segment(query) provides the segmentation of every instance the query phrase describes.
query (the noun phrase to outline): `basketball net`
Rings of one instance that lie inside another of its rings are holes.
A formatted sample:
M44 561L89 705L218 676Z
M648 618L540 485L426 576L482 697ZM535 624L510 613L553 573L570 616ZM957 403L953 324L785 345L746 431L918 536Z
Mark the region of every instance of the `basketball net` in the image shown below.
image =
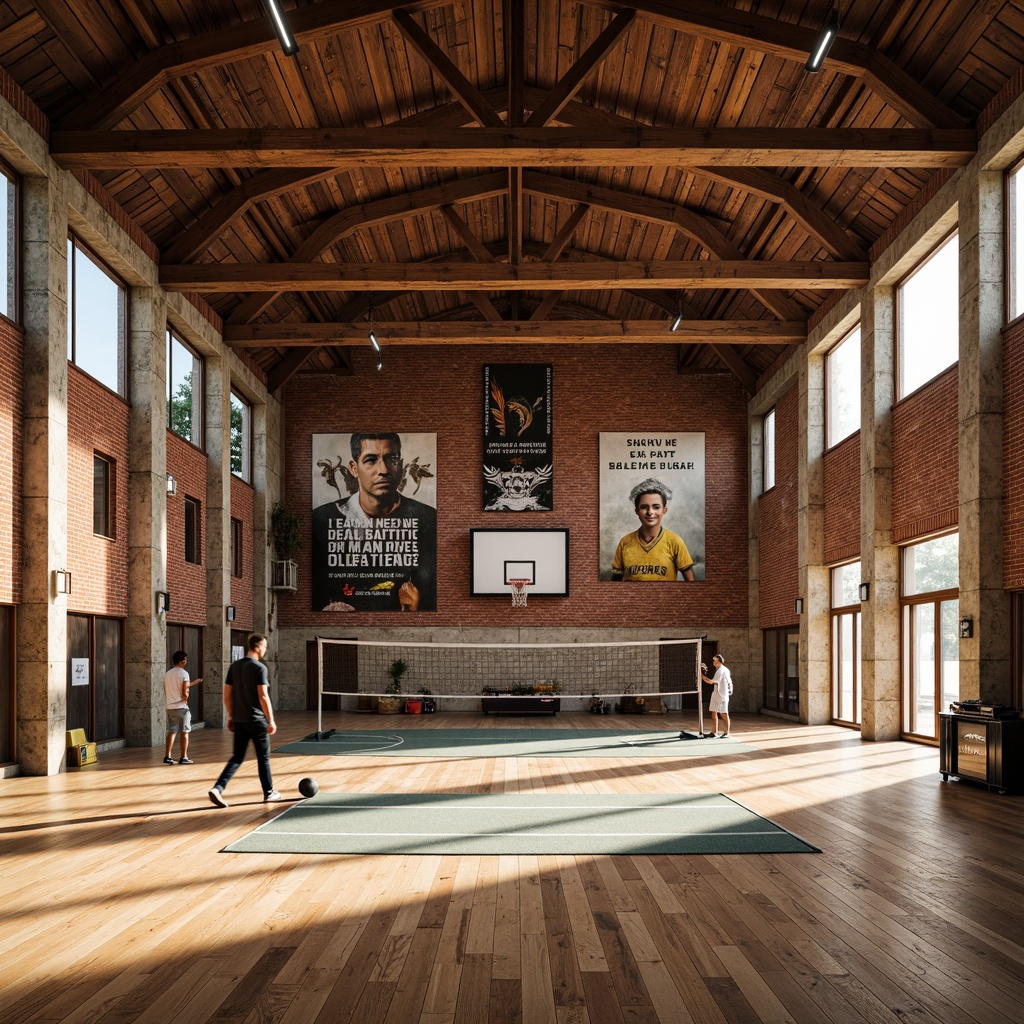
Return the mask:
M525 607L527 604L527 587L531 585L531 581L527 579L510 579L508 583L511 589L512 607Z

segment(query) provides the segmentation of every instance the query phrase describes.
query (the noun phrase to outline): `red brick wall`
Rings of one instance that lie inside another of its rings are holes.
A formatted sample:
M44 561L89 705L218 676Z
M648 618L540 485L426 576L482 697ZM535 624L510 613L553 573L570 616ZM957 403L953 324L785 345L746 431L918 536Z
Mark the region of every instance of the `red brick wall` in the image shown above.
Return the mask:
M231 602L236 608L236 618L233 628L240 630L252 631L254 628L253 619L253 491L251 485L232 475L230 492L231 508L231 517L241 521L242 547L242 578L232 576L230 586ZM230 535L228 541L228 554L230 562Z
M68 568L72 573L72 591L68 603L69 611L115 616L127 615L128 549L128 434L129 408L126 402L69 363L68 368ZM93 460L96 453L113 461L112 500L114 537L110 539L93 534Z
M760 586L760 626L764 629L795 624L794 601L799 596L798 473L798 389L794 385L777 403L775 409L775 486L759 498L760 540L759 548Z
M898 542L957 526L959 498L958 462L958 364L954 366L924 388L895 405L892 412L893 436L893 537Z
M1004 410L1003 433L1004 518L1004 587L1013 590L1024 589L1024 323L1017 323L1003 338L1003 392Z
M17 327L5 318L0 317L0 492L3 496L0 506L0 603L15 604L21 600L22 492L23 428L23 334Z
M860 549L860 437L859 431L825 453L823 463L824 487L824 559L827 565L858 557Z
M172 432L167 430L167 470L177 479L177 494L167 496L167 580L171 603L167 621L178 624L204 626L207 620L206 567L207 511L207 458L202 451ZM184 500L188 496L200 501L201 565L185 562L184 519Z
M676 371L676 346L657 347L503 346L446 349L410 347L385 350L383 372L374 371L368 352L356 352L356 376L298 375L286 387L285 493L293 511L305 516L306 545L298 554L299 592L279 594L279 621L282 626L409 625L409 617L394 613L327 614L310 610L309 512L311 505L311 434L377 429L436 432L438 497L438 611L415 618L416 625L653 626L671 634L691 626L732 627L745 625L748 617L747 572L746 397L732 377L682 377ZM636 587L598 580L598 434L604 432L657 429L706 432L706 582ZM554 511L547 513L482 513L482 370L485 363L552 363L553 371ZM507 598L469 598L468 562L470 527L570 527L570 589L568 598L536 598L513 615Z

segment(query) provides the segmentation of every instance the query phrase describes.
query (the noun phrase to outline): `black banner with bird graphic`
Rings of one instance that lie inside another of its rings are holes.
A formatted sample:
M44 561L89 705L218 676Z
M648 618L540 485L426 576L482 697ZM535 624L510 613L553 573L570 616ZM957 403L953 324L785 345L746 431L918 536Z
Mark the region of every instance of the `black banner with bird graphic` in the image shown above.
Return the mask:
M436 511L436 433L369 432L346 434L313 434L312 439L312 610L330 612L389 611L436 611L437 516Z
M485 511L550 511L553 507L552 406L552 366L548 364L495 364L484 366L484 395L483 506Z

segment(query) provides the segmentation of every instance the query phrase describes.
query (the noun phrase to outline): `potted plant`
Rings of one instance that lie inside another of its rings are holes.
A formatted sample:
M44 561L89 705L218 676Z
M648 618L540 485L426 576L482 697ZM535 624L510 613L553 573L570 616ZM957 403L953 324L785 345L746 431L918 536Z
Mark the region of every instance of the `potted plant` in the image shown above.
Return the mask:
M300 517L289 512L283 501L278 501L273 506L271 512L271 533L277 558L272 565L271 589L297 591L297 564L291 559L302 544L302 521Z
M388 671L391 681L386 688L385 692L386 696L380 697L378 701L378 712L382 714L395 714L400 712L402 708L402 702L399 696L402 692L402 678L408 670L408 664L402 658L396 658L390 665Z

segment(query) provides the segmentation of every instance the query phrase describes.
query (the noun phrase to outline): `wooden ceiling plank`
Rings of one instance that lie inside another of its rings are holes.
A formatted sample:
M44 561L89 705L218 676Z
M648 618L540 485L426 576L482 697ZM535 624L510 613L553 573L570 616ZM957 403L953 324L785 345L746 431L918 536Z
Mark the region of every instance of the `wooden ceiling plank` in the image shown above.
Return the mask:
M405 10L395 10L392 14L392 20L401 33L432 69L445 83L456 98L481 126L495 128L504 126L504 122L475 85L468 80L448 56Z
M702 0L630 0L630 4L648 18L676 30L774 55L789 61L804 63L816 45L820 34L820 26L808 28ZM963 127L964 121L899 66L871 47L839 36L833 43L825 65L828 69L861 78L912 124L949 128ZM617 9L619 4L611 0L587 0L606 8Z
M300 371L307 362L314 357L322 346L307 348L292 348L287 354L284 359L270 370L267 375L267 390L272 393L278 390L293 376Z
M491 165L516 166L610 167L704 165L715 166L964 167L978 150L975 130L768 128L607 128L601 131L555 128L416 129L383 127L367 129L224 129L112 131L55 131L51 137L51 155L63 168L81 170L229 167L333 166L337 168L378 167L431 167L474 168Z
M636 15L636 10L630 9L618 13L598 37L548 94L543 103L532 112L525 124L529 127L543 127L553 120L575 96L587 75L606 58L609 53L619 42L628 30Z
M471 230L464 219L456 212L451 205L441 205L439 210L448 225L465 245L476 260L483 263L495 263L495 258Z
M712 344L712 348L715 354L736 378L750 395L754 395L757 390L757 375L746 363L739 352L730 344Z
M605 289L657 287L726 290L758 288L804 289L847 289L861 287L869 281L868 263L850 262L750 261L672 261L656 262L594 260L586 261L527 262L519 265L436 262L413 264L348 263L206 264L161 266L159 283L171 292L196 291L213 294L252 291L310 291L337 292L395 290L403 291L516 290Z
M513 127L520 127L523 123L525 99L525 14L523 4L518 0L502 0L502 19L505 47L505 70L508 90L507 99L507 123Z
M394 344L447 345L491 344L512 341L576 344L669 344L692 343L726 345L776 345L806 341L806 322L702 320L687 320L673 333L664 319L622 321L613 320L505 321L484 323L477 321L374 321L379 335ZM224 340L235 349L268 346L304 349L366 342L367 326L365 322L289 323L225 326Z

